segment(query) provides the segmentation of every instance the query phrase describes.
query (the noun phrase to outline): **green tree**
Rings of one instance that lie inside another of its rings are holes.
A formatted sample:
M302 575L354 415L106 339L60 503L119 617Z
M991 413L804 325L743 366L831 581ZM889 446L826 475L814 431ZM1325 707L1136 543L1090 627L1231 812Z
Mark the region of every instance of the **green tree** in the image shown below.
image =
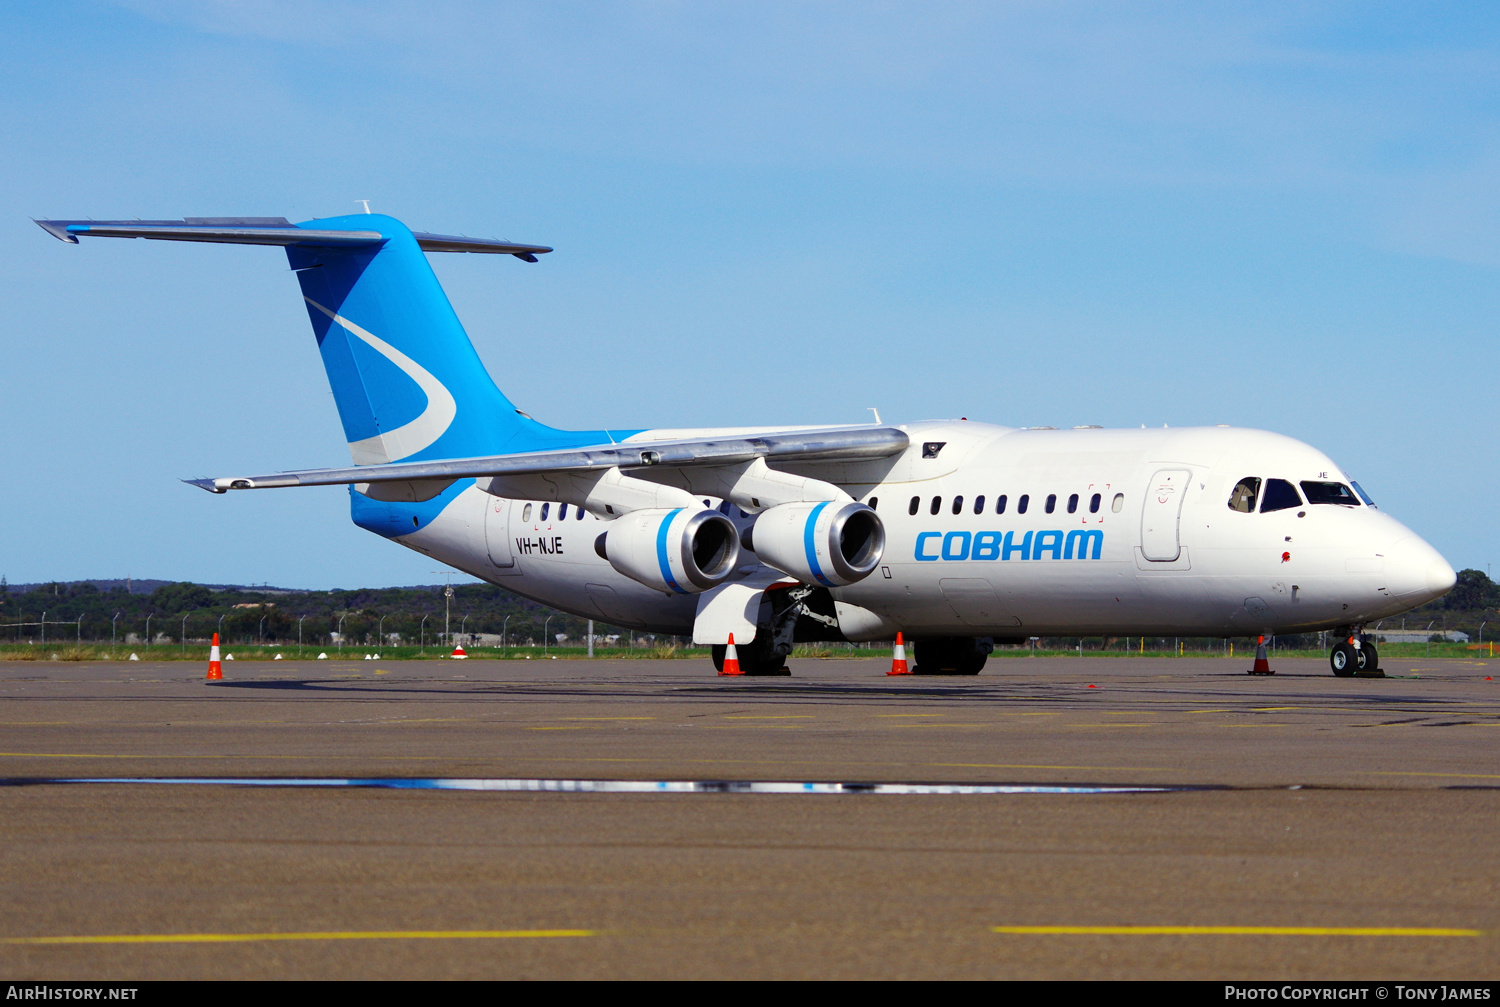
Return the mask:
M1455 586L1444 599L1444 608L1451 610L1467 611L1495 607L1500 604L1500 588L1483 572L1476 569L1466 569L1458 572Z
M157 588L150 597L151 603L157 610L164 613L180 615L184 613L208 608L214 606L217 600L214 592L208 588L187 582L182 582Z

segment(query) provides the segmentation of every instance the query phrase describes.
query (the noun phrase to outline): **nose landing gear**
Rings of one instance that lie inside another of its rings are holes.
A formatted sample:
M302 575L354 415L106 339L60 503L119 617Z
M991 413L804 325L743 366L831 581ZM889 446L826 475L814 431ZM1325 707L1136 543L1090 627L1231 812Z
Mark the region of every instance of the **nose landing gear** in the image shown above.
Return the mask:
M1349 634L1331 649L1330 663L1333 674L1338 677L1384 677L1379 665L1378 649L1361 634Z

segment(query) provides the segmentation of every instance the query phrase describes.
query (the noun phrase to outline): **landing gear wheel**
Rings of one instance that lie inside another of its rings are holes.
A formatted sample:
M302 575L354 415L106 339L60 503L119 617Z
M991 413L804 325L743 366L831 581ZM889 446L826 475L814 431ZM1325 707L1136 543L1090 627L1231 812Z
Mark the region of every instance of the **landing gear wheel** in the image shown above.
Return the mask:
M1359 660L1358 673L1362 675L1374 675L1379 669L1379 656L1376 647L1371 643L1363 642L1359 650Z
M1334 675L1338 677L1353 677L1360 668L1360 662L1359 651L1346 641L1334 645L1330 654L1330 664Z
M913 675L978 675L987 661L989 647L971 638L930 638L913 642L913 649L916 662L912 668Z
M762 641L762 637L758 635L754 640L747 644L736 644L740 668L746 676L789 676L790 672L785 666L784 658L774 653L769 645ZM717 672L722 672L727 651L727 645L711 645L712 661Z

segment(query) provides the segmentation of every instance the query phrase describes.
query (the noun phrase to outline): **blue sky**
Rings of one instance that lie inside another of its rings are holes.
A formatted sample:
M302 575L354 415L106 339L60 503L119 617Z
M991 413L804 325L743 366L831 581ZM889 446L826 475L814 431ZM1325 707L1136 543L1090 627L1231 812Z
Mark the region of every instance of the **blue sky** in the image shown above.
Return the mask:
M480 256L434 256L434 266L483 357L506 394L544 423L580 427L864 421L873 404L889 422L961 415L1011 425L1243 424L1282 432L1324 449L1459 568L1500 561L1496 318L1500 291L1500 14L1472 4L356 4L308 1L65 3L0 7L0 353L1 572L12 581L129 576L317 587L433 583L435 563L354 528L341 490L206 495L179 477L346 463L348 455L295 283L279 250L101 240L70 247L47 237L28 217L337 216L370 204L419 228L556 245L538 266Z

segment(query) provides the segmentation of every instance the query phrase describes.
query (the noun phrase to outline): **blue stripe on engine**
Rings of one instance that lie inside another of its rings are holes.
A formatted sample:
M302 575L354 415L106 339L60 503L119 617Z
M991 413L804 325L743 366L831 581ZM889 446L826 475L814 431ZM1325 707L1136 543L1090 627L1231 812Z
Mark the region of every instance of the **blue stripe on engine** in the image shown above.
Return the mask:
M688 593L678 585L672 574L668 558L667 541L669 526L677 514L681 512L684 508L678 508L669 512L662 520L659 526L657 537L657 556L661 573L665 581L674 592L681 594Z
M827 501L818 504L811 512L804 526L804 546L807 559L813 576L820 584L830 587L834 586L824 575L818 562L816 554L815 533L815 526L820 514L828 505Z

